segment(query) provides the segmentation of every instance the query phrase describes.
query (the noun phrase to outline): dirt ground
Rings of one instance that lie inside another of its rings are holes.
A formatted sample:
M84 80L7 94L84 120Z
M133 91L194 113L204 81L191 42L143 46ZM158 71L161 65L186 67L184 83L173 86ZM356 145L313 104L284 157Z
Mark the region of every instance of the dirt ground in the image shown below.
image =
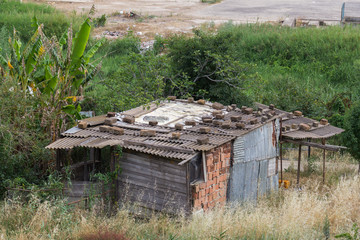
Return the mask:
M274 0L270 1L266 0L224 0L216 4L212 4L202 3L201 0L71 0L58 0L47 2L59 9L66 11L75 11L79 13L87 13L94 3L97 15L107 14L108 18L106 26L96 30L96 34L100 36L106 32L107 38L115 38L124 34L128 31L132 31L145 41L151 40L157 35L167 35L175 33L180 33L191 34L193 28L210 23L215 26L230 20L235 23L276 22L287 17L296 18L326 19L339 20L341 7L343 0ZM131 12L138 14L138 18L128 18L125 16Z

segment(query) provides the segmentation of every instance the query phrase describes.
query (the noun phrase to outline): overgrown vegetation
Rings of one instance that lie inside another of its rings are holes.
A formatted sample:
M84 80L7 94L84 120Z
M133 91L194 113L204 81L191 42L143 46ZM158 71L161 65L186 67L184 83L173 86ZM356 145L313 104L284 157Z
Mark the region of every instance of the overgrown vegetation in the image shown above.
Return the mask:
M94 110L97 115L111 111L122 111L168 96L203 98L225 104L250 105L254 101L275 105L287 111L301 110L305 115L315 118L327 117L335 125L346 128L348 132L342 142L349 146L354 157L358 159L359 141L359 97L360 57L359 28L350 26L313 29L301 28L292 29L260 24L238 26L228 23L217 29L210 25L196 30L193 37L175 35L166 39L158 37L152 49L148 50L141 49L140 40L130 32L122 39L110 41L89 39L90 23L87 19L77 38L72 32L71 24L78 30L83 19L75 14L66 15L48 6L0 0L0 53L3 57L0 64L0 193L4 194L6 186L30 189L50 188L61 189L64 178L54 171L54 154L44 148L64 129L74 125L80 110ZM94 239L101 238L124 239L244 239L248 238L267 239L309 239L332 238L337 234L350 233L338 236L357 238L357 227L351 233L351 225L360 223L359 214L359 179L355 176L352 162L343 157L328 161L326 186L319 184L322 171L317 157L313 156L308 162L306 170L302 175L302 189L283 190L267 199L262 199L257 206L241 206L218 209L206 215L196 215L191 218L169 216L157 214L146 220L140 220L129 213L129 208L121 209L117 215L109 218L100 205L94 205L90 212L72 208L55 198L50 201L47 195L32 194L28 202L12 201L1 202L0 221L0 238L11 239ZM107 21L105 15L95 19L95 25L102 26ZM296 176L292 169L284 174L290 180ZM100 178L110 180L104 175L96 175ZM347 165L342 167L337 162Z
M206 214L197 214L187 218L181 214L177 217L156 213L144 219L140 219L130 213L135 206L121 208L115 215L109 217L103 210L103 206L97 204L89 211L71 207L60 201L41 202L38 198L34 197L26 204L14 201L1 202L0 210L0 234L6 239L162 239L321 239L332 238L336 235L344 233L354 236L352 225L360 223L359 209L360 191L359 187L360 181L354 168L353 173L326 187L321 184L321 178L302 178L302 187L301 192L295 185L289 189L283 189L267 198L260 199L257 205L242 205L219 208ZM328 171L328 175L337 174L336 171L343 171L339 165Z
M0 28L5 27L9 32L13 32L14 28L20 33L22 40L26 41L30 40L33 33L33 29L31 19L35 16L37 17L40 23L45 25L44 30L45 34L49 36L56 36L60 38L62 33L69 28L72 23L74 29L78 29L84 19L84 17L76 15L75 13L68 15L57 10L49 5L32 3L22 3L17 0L0 0Z

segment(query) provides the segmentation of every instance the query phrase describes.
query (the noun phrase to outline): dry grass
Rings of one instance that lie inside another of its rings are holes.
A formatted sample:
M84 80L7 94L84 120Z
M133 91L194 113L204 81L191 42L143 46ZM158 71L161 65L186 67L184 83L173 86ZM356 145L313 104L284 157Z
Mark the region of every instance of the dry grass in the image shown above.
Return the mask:
M0 207L0 239L140 239L257 239L325 239L324 231L325 219L328 218L331 239L338 233L349 232L354 222L360 224L360 180L351 164L347 163L352 161L343 156L344 163L329 163L328 178L337 180L328 181L325 186L321 182L321 177L316 172L308 176L304 174L300 191L294 184L290 189L283 189L264 199L260 199L258 205L240 205L217 209L206 214L197 214L188 218L183 215L175 217L155 213L148 219L140 219L130 214L127 209L122 209L116 214L110 217L98 206L89 211L78 209L69 209L64 202L40 202L35 198L25 205L18 202L3 202ZM287 171L286 176L292 179L296 174ZM349 167L352 171L348 172Z

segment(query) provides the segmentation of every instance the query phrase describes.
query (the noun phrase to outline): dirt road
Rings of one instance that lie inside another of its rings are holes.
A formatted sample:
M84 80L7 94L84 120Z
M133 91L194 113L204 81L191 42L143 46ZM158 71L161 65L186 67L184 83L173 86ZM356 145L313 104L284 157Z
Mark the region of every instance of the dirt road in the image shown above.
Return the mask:
M71 0L57 0L53 2L48 3L66 11L88 12L94 3L98 15L106 14L110 16L106 27L98 29L96 33L100 35L105 31L125 32L131 30L137 34L145 41L149 39L153 39L156 34L165 35L176 33L191 33L193 28L209 22L219 24L231 20L236 23L276 21L289 17L314 18L340 20L340 11L343 0L274 0L270 1L266 0L224 0L220 3L211 5L203 3L199 0ZM139 19L125 19L120 13L127 13L134 12L141 16Z

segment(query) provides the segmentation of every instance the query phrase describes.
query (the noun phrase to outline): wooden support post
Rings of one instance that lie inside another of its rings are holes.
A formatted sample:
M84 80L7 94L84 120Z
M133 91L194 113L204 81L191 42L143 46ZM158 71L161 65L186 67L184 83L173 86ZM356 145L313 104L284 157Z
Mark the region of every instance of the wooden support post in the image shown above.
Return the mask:
M280 143L280 168L281 182L282 185L283 181L283 155L282 157L283 153L283 145L284 144Z
M301 149L302 145L299 145L299 149L298 162L297 177L297 185L299 185L300 179L300 173L301 159Z
M61 151L62 150L58 149L56 151L56 170L59 171L61 170L61 165L60 167L61 159Z
M326 151L324 148L323 153L323 185L325 182L325 167L326 155ZM322 144L325 145L325 139L322 139Z
M83 179L84 181L88 181L89 180L88 177L88 173L87 162L88 154L88 150L89 149L85 148L85 152L83 162L84 160L83 172L83 176L84 174Z
M92 161L92 174L95 174L95 163L96 159L95 154L95 148L90 148L90 164Z
M283 156L282 135L282 118L280 118L280 132L279 136L280 148L280 173L281 185L283 182L283 158L282 154Z
M309 161L311 154L311 148L312 147L308 146L308 161ZM311 139L308 139L308 142L311 142Z

